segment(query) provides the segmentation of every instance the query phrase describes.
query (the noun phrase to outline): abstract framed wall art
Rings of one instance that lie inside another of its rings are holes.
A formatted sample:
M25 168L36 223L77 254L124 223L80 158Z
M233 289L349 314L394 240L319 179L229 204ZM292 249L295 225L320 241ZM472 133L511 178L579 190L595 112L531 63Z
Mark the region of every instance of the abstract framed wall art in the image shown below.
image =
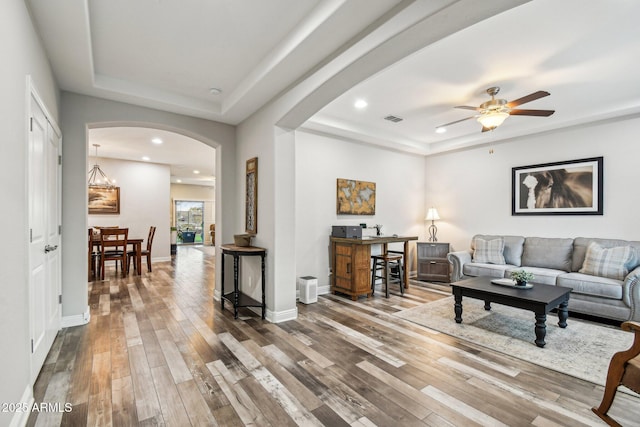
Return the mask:
M590 158L518 167L512 168L512 215L603 215L603 157Z
M246 233L253 234L257 234L257 212L258 190L258 157L250 158L246 163L246 195L245 218L245 225Z
M120 187L109 188L95 187L88 187L88 214L120 214Z
M376 184L372 182L361 181L337 178L337 214L368 215L375 215L376 190Z

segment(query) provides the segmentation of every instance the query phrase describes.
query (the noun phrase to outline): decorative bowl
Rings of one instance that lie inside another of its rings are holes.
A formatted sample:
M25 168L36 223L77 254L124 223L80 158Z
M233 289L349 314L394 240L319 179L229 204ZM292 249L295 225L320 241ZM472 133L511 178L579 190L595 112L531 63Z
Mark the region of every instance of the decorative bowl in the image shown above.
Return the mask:
M236 246L244 247L251 246L251 240L253 236L252 234L237 234L235 235L234 236L234 242Z

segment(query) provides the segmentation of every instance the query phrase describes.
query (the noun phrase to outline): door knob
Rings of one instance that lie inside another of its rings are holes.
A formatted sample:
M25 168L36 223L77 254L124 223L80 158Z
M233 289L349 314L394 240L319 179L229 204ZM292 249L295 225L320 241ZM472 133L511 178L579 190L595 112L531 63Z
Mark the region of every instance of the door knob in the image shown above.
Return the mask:
M58 248L58 245L53 246L47 245L46 244L44 251L46 253L54 251Z

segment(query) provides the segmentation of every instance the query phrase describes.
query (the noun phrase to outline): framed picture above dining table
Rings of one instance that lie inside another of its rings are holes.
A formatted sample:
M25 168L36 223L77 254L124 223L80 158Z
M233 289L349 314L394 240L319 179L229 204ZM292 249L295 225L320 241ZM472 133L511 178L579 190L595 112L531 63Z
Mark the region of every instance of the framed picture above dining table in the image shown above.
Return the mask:
M120 214L120 187L113 187L109 188L105 187L98 187L90 186L88 193L88 214Z

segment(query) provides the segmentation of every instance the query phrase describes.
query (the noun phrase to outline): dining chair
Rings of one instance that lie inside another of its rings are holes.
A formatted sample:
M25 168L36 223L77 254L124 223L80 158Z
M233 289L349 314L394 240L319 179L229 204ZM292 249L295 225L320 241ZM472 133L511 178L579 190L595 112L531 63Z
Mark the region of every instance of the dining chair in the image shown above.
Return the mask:
M147 257L146 258L148 272L152 272L151 259L151 254L153 239L155 234L156 228L155 226L151 226L149 230L146 249L141 250L141 256ZM127 270L130 266L131 259L136 256L135 250L127 252ZM136 263L134 263L134 269L137 269Z
M126 266L128 233L128 228L102 228L100 234L100 241L101 245L100 250L100 263L101 279L104 280L105 261L116 261L116 272L118 261L120 261L122 272L122 276L126 277L127 270Z

